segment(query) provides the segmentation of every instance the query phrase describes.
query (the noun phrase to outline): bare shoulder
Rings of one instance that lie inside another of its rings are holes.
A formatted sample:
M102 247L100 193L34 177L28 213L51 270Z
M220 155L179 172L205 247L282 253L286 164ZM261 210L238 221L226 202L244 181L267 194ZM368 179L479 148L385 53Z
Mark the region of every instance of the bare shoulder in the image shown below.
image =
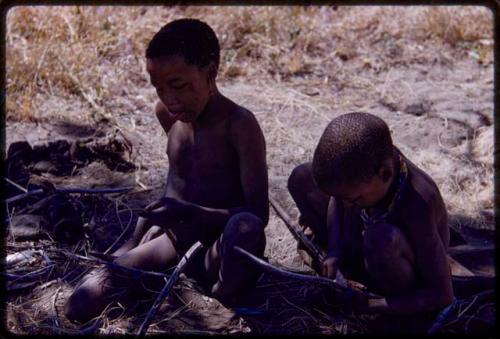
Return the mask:
M249 124L258 126L257 120L255 116L251 111L246 108L235 103L228 99L229 102L228 105L230 113L229 115L230 125L233 126L240 127L240 125Z
M425 172L410 161L405 158L408 167L410 183L409 181L408 193L404 203L406 205L407 217L409 221L413 220L421 226L420 222L428 223L428 222L433 220L432 224L446 223L446 207L438 187L432 178Z
M232 138L239 138L243 137L248 138L248 137L253 138L263 139L263 134L259 124L254 114L250 110L235 103L230 100L230 111L228 115L229 129L230 134Z

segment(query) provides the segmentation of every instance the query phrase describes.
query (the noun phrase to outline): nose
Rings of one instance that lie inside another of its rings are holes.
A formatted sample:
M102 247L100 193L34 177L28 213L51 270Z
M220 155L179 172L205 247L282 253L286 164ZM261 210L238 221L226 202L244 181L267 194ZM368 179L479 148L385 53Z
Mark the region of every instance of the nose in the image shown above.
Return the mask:
M171 91L165 90L161 90L163 91L158 91L157 93L160 99L166 107L170 110L179 106L180 106L180 103L176 95Z

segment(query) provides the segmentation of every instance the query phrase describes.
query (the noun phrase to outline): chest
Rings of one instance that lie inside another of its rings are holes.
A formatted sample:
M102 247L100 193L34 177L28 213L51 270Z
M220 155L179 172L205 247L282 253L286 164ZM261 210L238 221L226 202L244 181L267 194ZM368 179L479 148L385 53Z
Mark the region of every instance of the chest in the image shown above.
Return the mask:
M223 126L216 126L210 129L193 129L188 126L175 130L169 137L167 152L171 168L181 175L188 175L193 172L198 172L202 171L205 174L213 174L233 166L237 160L237 155Z

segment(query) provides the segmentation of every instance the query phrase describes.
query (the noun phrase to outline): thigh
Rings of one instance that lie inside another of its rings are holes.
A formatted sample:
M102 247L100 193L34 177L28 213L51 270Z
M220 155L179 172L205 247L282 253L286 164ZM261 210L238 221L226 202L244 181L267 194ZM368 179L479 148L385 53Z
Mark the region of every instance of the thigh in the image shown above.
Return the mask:
M310 228L314 235L314 240L321 248L326 248L327 231L326 222L328 206L330 197L322 192L315 184L312 173L312 166L310 162L297 166L292 172L288 181L288 189L296 205L300 212L300 216L299 223Z
M409 290L414 289L416 285L416 275L414 269L414 256L413 251L404 233L396 226L388 224L378 224L376 225L370 225L365 232L364 237L363 249L365 258L366 267L371 279L385 295L399 295L404 293Z
M124 266L138 268L138 269L160 271L168 269L175 265L178 259L177 253L170 238L165 233L132 249L115 260L115 262Z
M359 210L355 208L344 208L344 217L341 226L341 250L343 254L340 269L348 278L366 284L368 279L368 274L365 267L363 251L363 223L359 215Z
M306 202L312 210L322 218L322 220L326 220L327 209L330 197L324 193L316 186L312 173L312 162L308 162L295 167L288 180L288 188L296 203L300 204Z

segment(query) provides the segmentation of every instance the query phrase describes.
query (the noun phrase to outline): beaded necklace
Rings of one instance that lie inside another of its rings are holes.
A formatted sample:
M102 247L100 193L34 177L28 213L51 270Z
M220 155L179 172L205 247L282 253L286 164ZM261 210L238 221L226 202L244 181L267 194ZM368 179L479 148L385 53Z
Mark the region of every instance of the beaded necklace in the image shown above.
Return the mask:
M366 209L361 209L360 216L366 226L376 224L386 220L391 213L393 212L395 207L399 202L403 192L407 184L408 174L408 170L407 166L402 157L398 152L400 168L398 182L398 186L392 200L387 209L384 213L377 217L370 217L368 214Z

